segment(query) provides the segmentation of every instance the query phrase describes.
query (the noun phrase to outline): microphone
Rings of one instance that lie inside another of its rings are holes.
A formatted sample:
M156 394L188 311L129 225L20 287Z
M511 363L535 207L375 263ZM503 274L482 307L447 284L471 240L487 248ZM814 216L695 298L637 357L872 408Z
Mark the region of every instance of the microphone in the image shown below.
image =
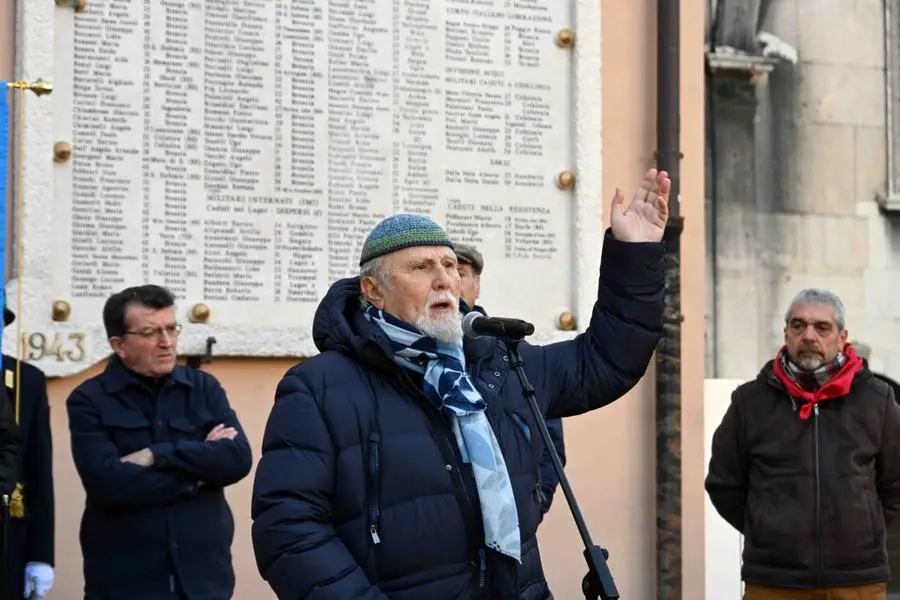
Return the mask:
M476 311L471 311L462 318L462 329L465 336L475 339L484 336L495 337L510 340L519 340L534 333L534 326L527 321L511 318L487 317Z

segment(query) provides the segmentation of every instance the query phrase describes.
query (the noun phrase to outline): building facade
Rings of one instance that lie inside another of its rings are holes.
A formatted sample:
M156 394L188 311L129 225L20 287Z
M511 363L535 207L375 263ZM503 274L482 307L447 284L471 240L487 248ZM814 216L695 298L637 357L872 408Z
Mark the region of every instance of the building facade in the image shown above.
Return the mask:
M793 295L804 287L823 287L838 293L846 306L849 333L875 373L893 383L900 379L900 304L895 289L900 271L900 206L897 200L900 95L900 4L894 0L862 0L843 2L812 2L804 0L711 0L707 23L708 54L707 109L707 287L707 378L739 381L751 379L783 343L784 313ZM887 546L894 573L900 568L900 531L891 531ZM891 597L900 593L896 578L889 586Z
M709 55L712 74L708 88L707 244L709 343L707 377L748 378L779 347L782 336L784 310L791 297L802 287L826 287L838 292L847 307L850 337L871 348L870 365L894 379L900 376L900 343L897 295L891 291L897 277L900 244L895 179L897 108L897 8L892 0L824 3L783 0L742 3L718 0L718 18L710 19L716 52Z
M568 473L594 540L610 551L610 565L623 598L655 598L656 532L656 469L653 368L630 394L604 409L566 422ZM702 598L704 577L702 404L704 369L704 113L703 30L705 3L700 0L681 1L681 149L684 156L681 169L681 206L686 225L682 239L682 414L683 598ZM653 161L656 144L656 0L636 0L625 2L601 1L602 95L596 99L596 110L602 114L602 170L603 221L592 225L600 229L608 224L607 207L617 185L630 190ZM102 363L76 376L55 378L50 383L57 504L57 579L51 598L78 598L82 588L78 531L84 496L70 456L65 400L70 391L84 379L100 371ZM221 358L202 366L221 380L250 437L256 459L277 380L298 358ZM554 592L558 598L578 598L585 569L580 539L561 493L541 530L542 557ZM253 474L228 492L237 524L233 550L237 576L236 598L244 600L274 597L257 573L250 540L249 501ZM21 45L22 28L16 26L16 1L0 5L0 81L16 78L16 48Z

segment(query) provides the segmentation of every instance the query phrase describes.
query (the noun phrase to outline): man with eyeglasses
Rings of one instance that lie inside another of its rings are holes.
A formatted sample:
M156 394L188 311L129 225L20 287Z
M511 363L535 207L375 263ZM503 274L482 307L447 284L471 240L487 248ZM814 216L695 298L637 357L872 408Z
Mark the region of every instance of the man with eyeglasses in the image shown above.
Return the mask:
M250 472L252 459L248 440L219 382L211 374L176 364L177 339L181 329L175 318L174 298L169 291L154 284L125 289L107 299L103 313L104 325L113 353L104 372L83 382L67 399L72 455L87 496L80 535L84 563L85 599L127 598L131 600L179 599L230 600L235 589L231 552L235 524L223 490L242 479Z
M723 519L743 535L741 573L745 586L744 600L887 600L892 572L885 545L892 525L900 521L900 411L892 387L874 375L848 341L847 312L841 299L832 291L812 287L797 293L784 316L784 346L763 367L756 378L735 388L728 408L714 434L705 486L711 502Z

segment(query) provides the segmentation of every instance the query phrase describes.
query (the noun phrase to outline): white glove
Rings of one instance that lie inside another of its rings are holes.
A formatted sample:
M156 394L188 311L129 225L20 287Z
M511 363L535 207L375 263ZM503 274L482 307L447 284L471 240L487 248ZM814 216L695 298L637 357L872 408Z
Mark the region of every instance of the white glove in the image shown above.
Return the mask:
M32 592L37 600L42 600L49 593L53 586L54 582L54 568L47 564L38 562L30 562L26 564L25 573L25 581L24 598L30 600L32 597Z

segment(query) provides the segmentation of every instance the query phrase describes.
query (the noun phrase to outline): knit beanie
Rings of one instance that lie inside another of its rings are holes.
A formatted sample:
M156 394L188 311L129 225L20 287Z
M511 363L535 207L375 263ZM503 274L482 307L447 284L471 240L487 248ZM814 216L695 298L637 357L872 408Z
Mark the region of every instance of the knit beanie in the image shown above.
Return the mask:
M360 266L372 259L405 248L417 246L445 246L452 249L453 245L446 233L439 225L426 216L414 214L395 214L384 219L374 227L368 236L363 246L360 259Z

